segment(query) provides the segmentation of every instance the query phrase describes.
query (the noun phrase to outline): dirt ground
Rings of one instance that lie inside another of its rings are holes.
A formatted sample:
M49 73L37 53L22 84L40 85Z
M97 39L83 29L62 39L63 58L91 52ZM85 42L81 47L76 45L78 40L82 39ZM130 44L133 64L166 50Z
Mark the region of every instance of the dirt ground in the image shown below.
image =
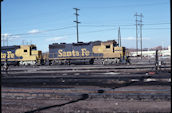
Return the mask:
M148 76L145 74L132 74L128 76L122 75L124 74L118 75L109 70L105 73L97 74L88 72L85 74L77 72L73 72L73 74L63 73L67 75L56 74L58 75L54 75L54 71L53 73L48 72L41 76L36 73L36 74L26 72L27 76L22 74L15 77L14 75L2 78L3 82L1 102L2 113L171 113L171 97L169 100L162 96L162 99L158 98L152 98L151 95L154 94L160 94L171 95L171 73L166 73L167 77L163 72L159 75L152 75L152 79L144 79L143 81L141 76ZM139 95L143 97L142 94L148 94L149 98L145 99L123 98L114 98L111 96L103 96L113 93L115 96L116 92L120 93L120 91L125 91L129 90L127 94L133 93ZM119 78L122 80L127 79L134 80L136 81L124 81L117 83L116 79ZM42 93L46 93L50 92L50 96L46 98L42 98ZM117 78L104 79L111 76ZM86 76L89 79L82 79ZM55 86L58 86L57 89L53 89ZM71 79L66 77L71 77L75 77ZM49 90L47 89L46 90L43 88L50 88ZM41 93L41 95L37 95L37 93ZM73 94L81 94L78 96ZM64 86L67 89L63 90ZM131 79L130 76L135 78ZM102 86L103 82L105 85ZM62 79L60 78L62 75ZM22 92L26 91L26 93ZM55 95L54 97L51 95ZM22 97L24 98L17 98Z
M166 112L170 113L171 111L171 102L169 101L164 101L160 100L152 101L146 100L148 101L128 100L108 99L89 99L89 98L86 100L82 100L78 101L72 100L60 100L62 99L46 100L30 99L22 100L20 99L16 100L6 99L2 100L2 113L111 113L126 112L131 113L138 112L136 113L149 112L160 112L160 113L164 112L166 113Z

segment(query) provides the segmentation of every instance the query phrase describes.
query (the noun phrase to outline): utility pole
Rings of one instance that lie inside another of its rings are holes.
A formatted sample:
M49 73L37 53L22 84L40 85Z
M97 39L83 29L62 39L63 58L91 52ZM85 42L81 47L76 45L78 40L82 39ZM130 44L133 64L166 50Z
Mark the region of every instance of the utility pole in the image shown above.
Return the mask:
M159 63L158 58L158 50L156 50L155 59L155 68L156 74L158 71L158 61Z
M121 46L121 37L120 28L119 26L118 33L118 42L120 48Z
M0 0L0 35L1 33L2 34L1 27L1 4L3 1L4 0ZM2 36L1 42L2 41L4 47L4 37L6 36L2 35L1 36ZM2 45L1 44L1 46L2 46Z
M72 8L77 12L73 14L77 15L76 16L76 21L72 21L76 23L77 36L77 44L79 42L79 38L78 25L80 22L78 22L78 18L79 14L78 15L78 10L81 10L77 8Z
M139 23L140 27L140 40L141 46L140 44L141 48L141 60L142 58L142 24L143 26L142 21L143 16L142 13L138 16L140 16L140 25Z
M135 14L136 18L136 44L137 56L138 54L138 24L140 27L140 41L141 51L141 55L140 53L141 56L141 60L142 58L142 24L143 26L142 21L143 16L142 13L139 15L137 13ZM137 17L140 17L140 19L139 21Z
M8 36L0 35L2 36L2 40L1 40L3 44L3 46L8 46Z
M4 36L2 34L2 43L4 47Z
M7 47L8 45L8 35L6 39L7 41Z
M24 40L22 40L22 45L24 45Z
M1 4L3 0L0 1L1 2L0 5L0 28L1 26ZM4 45L4 36L2 35L1 34L2 38L1 40ZM0 35L1 33L1 28L0 30ZM2 46L2 45L1 44L1 46Z
M138 24L137 21L138 23L137 16L139 16L137 13L136 11L136 14L133 16L136 16L136 52L138 56Z

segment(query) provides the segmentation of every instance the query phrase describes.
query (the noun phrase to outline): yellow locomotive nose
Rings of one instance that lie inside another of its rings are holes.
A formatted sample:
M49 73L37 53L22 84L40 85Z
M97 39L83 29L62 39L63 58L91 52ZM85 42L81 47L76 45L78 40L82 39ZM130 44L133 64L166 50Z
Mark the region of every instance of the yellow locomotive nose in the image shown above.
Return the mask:
M18 57L22 56L22 50L21 49L18 49L15 51L15 55Z

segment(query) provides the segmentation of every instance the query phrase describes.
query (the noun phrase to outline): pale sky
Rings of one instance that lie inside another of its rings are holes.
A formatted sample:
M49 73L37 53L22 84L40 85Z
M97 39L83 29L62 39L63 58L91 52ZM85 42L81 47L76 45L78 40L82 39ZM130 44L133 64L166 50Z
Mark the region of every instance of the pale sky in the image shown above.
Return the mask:
M5 0L1 3L2 9L1 7L2 15L1 13L2 32L1 37L8 38L8 45L19 45L23 43L31 43L36 44L38 49L44 51L42 52L48 51L48 45L54 43L58 43L62 42L71 43L76 42L76 23L74 23L76 17L74 16L75 10L72 8L79 8L80 10L78 11L80 24L79 25L79 41L87 42L99 40L103 41L117 39L118 35L118 29L120 26L121 30L122 46L129 48L136 48L136 40L135 13L141 14L142 13L144 17L142 18L143 22L142 32L143 42L143 48L149 48L161 45L164 47L171 45L170 30L170 0ZM139 49L140 47L140 39L139 41ZM3 43L1 40L1 46Z

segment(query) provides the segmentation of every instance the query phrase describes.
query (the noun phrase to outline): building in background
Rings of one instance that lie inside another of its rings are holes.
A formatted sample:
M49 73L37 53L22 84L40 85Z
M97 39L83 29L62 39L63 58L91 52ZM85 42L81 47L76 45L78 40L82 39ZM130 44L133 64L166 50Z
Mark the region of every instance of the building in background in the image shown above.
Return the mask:
M169 45L167 50L161 50L157 49L158 50L160 50L158 52L160 56L165 56L163 57L167 56L168 57L169 56L170 58L171 54L171 45L170 47ZM155 50L154 48L153 50L142 51L142 55L144 57L154 57L156 53L156 48ZM137 56L137 52L130 52L130 56ZM138 51L138 56L140 56L141 55L141 51Z

